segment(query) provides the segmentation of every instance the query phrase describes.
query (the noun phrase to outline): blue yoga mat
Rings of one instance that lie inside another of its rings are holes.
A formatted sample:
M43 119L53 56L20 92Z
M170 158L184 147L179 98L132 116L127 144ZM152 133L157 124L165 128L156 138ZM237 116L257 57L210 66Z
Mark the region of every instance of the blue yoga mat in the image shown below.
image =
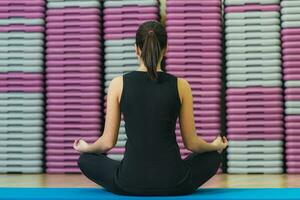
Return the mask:
M106 191L102 189L92 188L0 188L0 199L3 200L140 200L141 197L135 196L125 196L115 195ZM300 200L300 188L285 188L283 189L200 189L193 194L185 196L161 197L144 197L142 198L149 199L174 199L187 200L191 199L204 200Z

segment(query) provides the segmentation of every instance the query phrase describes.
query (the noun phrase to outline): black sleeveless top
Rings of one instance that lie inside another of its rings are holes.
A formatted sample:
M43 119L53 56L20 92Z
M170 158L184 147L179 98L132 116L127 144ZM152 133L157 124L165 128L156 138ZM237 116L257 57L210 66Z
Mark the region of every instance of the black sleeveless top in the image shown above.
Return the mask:
M115 182L123 189L132 193L163 192L171 191L179 187L188 178L189 174L188 168L181 159L178 145L176 141L175 128L181 105L177 87L177 77L163 72L158 72L158 81L151 80L146 72L138 71L134 71L123 75L123 88L120 105L123 116L127 138L124 157L115 175Z

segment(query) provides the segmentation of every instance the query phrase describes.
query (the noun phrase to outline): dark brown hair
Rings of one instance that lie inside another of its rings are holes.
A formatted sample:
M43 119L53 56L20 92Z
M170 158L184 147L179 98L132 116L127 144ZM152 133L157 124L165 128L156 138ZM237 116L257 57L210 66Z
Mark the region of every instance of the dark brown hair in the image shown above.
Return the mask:
M136 46L141 49L141 58L143 61L147 69L147 71L152 81L153 80L157 80L158 77L156 69L161 57L162 52L166 48L167 44L167 33L164 26L160 23L156 21L149 21L140 25L138 31L137 29L136 38Z

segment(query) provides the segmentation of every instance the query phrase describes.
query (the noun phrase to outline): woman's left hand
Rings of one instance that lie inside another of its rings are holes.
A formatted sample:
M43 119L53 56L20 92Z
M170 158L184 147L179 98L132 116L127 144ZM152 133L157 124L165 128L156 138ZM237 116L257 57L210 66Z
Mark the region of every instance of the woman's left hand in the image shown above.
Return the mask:
M77 139L79 140L75 140L73 146L74 149L80 152L85 153L89 152L89 147L90 145L82 139Z

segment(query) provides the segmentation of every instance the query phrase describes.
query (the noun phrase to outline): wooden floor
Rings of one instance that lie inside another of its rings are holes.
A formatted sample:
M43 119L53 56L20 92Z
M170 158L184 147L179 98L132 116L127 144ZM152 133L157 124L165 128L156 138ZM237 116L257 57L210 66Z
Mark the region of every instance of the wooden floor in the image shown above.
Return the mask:
M240 175L228 175L225 174L221 175L217 175L210 180L204 187L211 188L216 188L214 187L223 188L275 188L296 187L300 187L300 175ZM76 174L46 174L30 175L0 174L0 187L99 187L90 181L82 175Z

